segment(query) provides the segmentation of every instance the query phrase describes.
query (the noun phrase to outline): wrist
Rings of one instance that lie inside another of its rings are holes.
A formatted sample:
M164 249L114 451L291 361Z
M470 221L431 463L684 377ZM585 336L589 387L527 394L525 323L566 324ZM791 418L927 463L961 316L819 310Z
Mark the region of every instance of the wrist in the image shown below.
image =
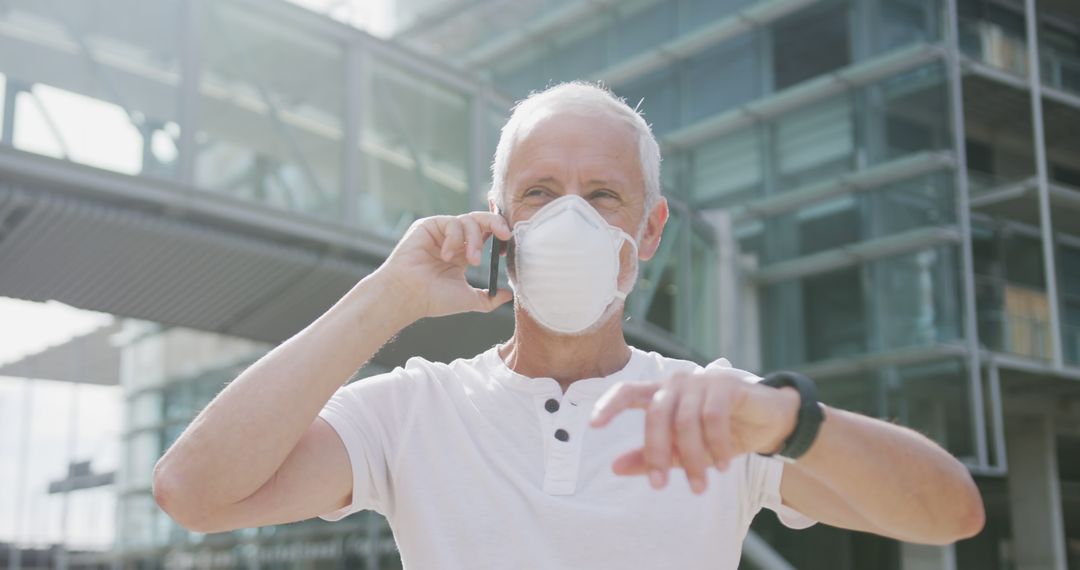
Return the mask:
M797 389L790 387L784 387L772 391L772 396L775 400L776 420L772 423L775 427L764 449L757 450L758 453L773 455L779 452L793 433L797 425L800 402L800 397Z
M400 279L384 268L379 268L358 282L346 295L354 306L358 308L358 317L369 320L374 317L394 329L392 335L424 317L420 309L420 304L411 299L408 293L409 290Z
M795 426L779 451L773 454L786 461L793 462L805 454L814 443L825 418L823 408L818 400L816 384L808 377L797 372L779 371L770 374L760 381L761 384L782 390L786 388L794 389L797 393L799 401L795 419Z

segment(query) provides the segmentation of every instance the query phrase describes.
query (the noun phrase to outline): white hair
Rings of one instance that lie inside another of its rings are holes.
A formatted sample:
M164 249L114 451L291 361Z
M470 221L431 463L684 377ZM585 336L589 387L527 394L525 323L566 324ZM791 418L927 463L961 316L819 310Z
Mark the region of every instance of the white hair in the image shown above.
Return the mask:
M522 126L532 124L532 119L542 112L571 112L587 115L602 114L623 121L635 131L645 188L645 209L642 226L661 197L660 178L660 155L659 146L648 124L638 110L629 106L623 98L617 96L601 83L592 83L578 80L555 85L540 92L533 92L524 99L516 103L508 120L502 128L491 169L493 182L488 197L505 213L505 190L511 153L518 140Z

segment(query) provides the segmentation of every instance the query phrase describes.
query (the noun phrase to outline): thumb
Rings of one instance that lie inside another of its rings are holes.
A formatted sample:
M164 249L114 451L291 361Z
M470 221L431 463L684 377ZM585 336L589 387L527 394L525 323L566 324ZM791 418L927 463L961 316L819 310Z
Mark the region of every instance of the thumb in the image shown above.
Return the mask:
M509 290L504 288L497 290L495 297L490 297L487 289L474 289L473 293L477 302L473 310L481 312L490 312L513 299L513 293Z

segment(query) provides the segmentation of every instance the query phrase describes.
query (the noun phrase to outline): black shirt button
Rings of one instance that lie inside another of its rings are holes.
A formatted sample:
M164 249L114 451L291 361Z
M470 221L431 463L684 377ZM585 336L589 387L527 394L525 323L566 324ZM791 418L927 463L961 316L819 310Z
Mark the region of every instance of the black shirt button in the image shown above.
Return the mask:
M564 429L557 429L554 434L556 439L564 442L569 440L569 433Z
M545 403L545 408L548 412L555 413L559 408L559 403L556 399L548 399Z

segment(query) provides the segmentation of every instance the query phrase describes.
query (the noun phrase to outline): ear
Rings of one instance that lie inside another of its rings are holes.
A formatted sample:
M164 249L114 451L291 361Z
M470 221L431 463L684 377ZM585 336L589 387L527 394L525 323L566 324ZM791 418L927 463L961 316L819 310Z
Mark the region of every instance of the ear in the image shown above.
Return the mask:
M487 202L488 204L489 212L494 213L499 213L498 210L496 203L492 198L488 198Z
M666 198L661 197L659 201L648 214L645 230L639 244L638 253L639 259L646 261L652 258L655 254L661 241L661 235L668 219L669 215L668 204Z

